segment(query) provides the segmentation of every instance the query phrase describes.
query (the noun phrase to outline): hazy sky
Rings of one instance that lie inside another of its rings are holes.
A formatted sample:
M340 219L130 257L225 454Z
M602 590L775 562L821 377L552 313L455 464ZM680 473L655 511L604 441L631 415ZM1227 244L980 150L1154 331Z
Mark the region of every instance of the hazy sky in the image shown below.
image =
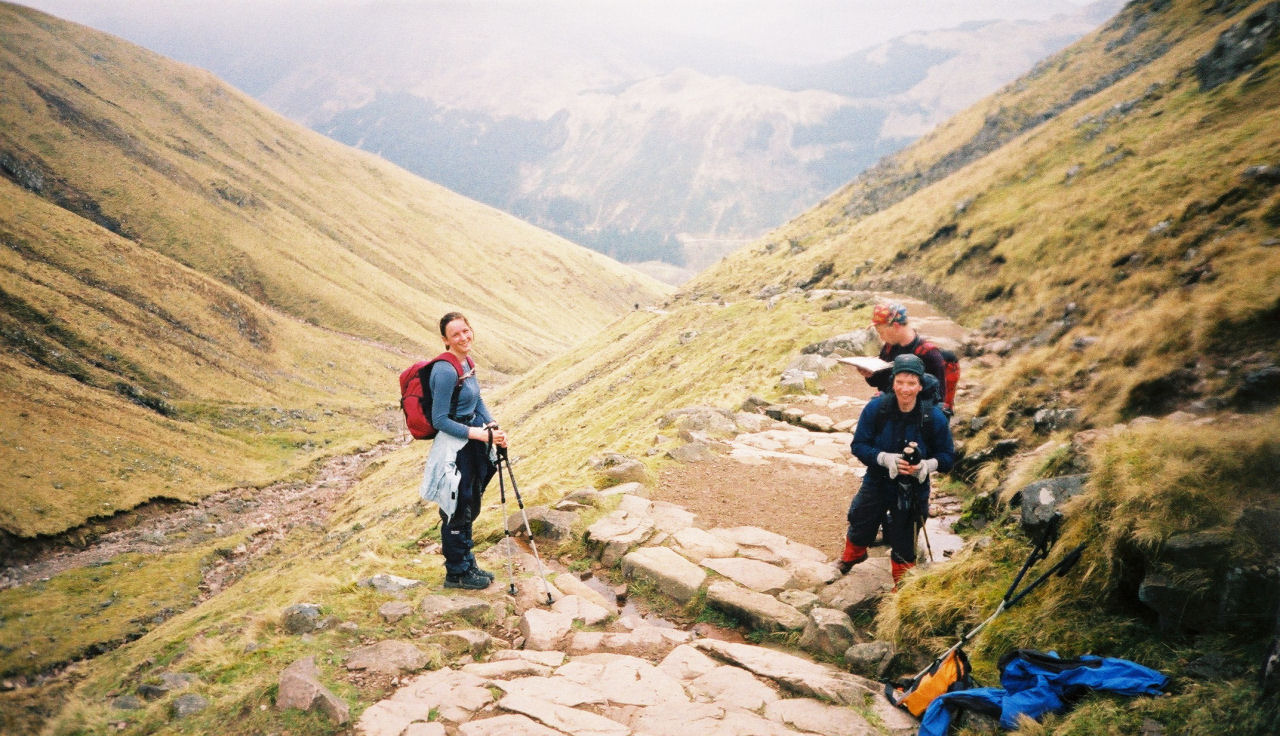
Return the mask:
M418 2L407 0L19 0L22 4L132 40L155 37L167 23L187 27L207 25L211 32L253 24L255 17L314 19L336 6L348 11L362 9L387 14L404 7L455 14L476 10L519 16L545 17L554 6L586 24L596 23L613 28L668 31L720 40L730 40L752 47L767 60L805 63L828 61L911 31L950 27L972 21L1000 19L1043 19L1089 4L1089 0L633 0L626 2L610 0L429 0Z

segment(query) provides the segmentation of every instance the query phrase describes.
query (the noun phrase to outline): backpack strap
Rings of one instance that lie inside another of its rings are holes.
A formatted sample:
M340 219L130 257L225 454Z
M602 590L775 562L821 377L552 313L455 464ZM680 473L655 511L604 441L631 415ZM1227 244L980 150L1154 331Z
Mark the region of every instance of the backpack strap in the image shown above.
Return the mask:
M889 415L892 410L890 403L892 393L882 393L881 396L886 397L880 403L874 418L873 431L873 436L878 437L888 420ZM915 411L918 415L922 438L926 435L930 425L933 402L918 398Z
M454 368L458 375L451 397L450 407L448 417L456 421L460 392L467 372L462 367L461 361L451 351L444 351L425 365L419 372L419 379L424 389L424 396L430 392L429 379L430 371L434 364L442 361L450 363ZM469 370L473 371L475 367L473 359L468 355L466 359Z

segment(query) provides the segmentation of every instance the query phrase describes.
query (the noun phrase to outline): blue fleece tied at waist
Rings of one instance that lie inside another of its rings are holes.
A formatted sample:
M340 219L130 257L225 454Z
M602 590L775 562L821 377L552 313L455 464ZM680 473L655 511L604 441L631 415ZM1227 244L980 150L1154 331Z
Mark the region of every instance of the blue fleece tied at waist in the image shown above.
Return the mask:
M1008 729L1017 728L1019 716L1026 715L1037 720L1046 713L1061 713L1068 709L1071 703L1091 690L1131 696L1162 694L1169 680L1160 672L1126 660L1085 655L1073 660L1062 660L1053 652L1045 653L1028 650L1015 650L1001 659L1001 682L1004 688L975 688L943 694L931 701L922 719L918 736L945 736L957 708L969 708L1000 719L1001 726Z

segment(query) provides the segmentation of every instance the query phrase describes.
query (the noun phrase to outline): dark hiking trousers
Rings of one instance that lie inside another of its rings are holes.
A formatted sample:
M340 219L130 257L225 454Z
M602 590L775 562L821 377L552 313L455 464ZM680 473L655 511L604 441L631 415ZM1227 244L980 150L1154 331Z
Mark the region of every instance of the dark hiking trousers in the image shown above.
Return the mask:
M442 548L447 573L457 575L463 574L476 564L473 553L472 526L481 509L483 493L495 472L495 466L490 462L486 443L470 439L457 453L456 462L460 475L457 504L454 515L449 519L442 511Z
M846 537L852 544L867 548L873 543L879 527L884 523L885 536L891 548L893 560L900 563L914 563L916 559L917 518L912 518L912 514L901 508L899 496L900 492L896 481L891 481L886 484L868 483L861 488L851 502L847 515L848 526ZM929 488L912 482L910 493L915 494L916 508L928 503Z

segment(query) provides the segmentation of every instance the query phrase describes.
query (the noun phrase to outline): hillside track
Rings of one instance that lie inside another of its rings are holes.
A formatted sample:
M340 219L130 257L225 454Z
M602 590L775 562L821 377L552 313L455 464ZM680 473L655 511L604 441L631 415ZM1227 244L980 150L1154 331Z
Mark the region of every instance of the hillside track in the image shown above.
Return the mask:
M860 485L860 474L838 473L820 465L795 463L780 459L765 463L744 463L732 457L720 456L701 462L673 463L662 472L651 497L677 504L696 514L700 525L710 527L757 526L819 549L834 558L842 551L848 505ZM818 378L818 397L793 397L784 403L828 416L836 422L857 418L863 404L877 393L852 367L840 365ZM925 338L938 343L940 347L953 348L965 343L969 330L942 315L929 303L900 295L882 292L871 295L874 301L901 302L908 310L910 324ZM832 398L853 398L854 403L836 408L839 402L832 401L829 409L805 399ZM934 516L938 515L937 503L954 501L935 496ZM845 457L854 467L858 465L846 448ZM851 331L868 325L850 325ZM963 392L956 402L963 402Z
M321 461L306 479L283 481L260 488L246 487L223 490L190 505L166 500L152 502L52 537L7 540L6 563L0 574L0 590L32 583L69 570L102 564L122 554L137 553L152 555L165 554L250 530L246 541L220 554L215 563L206 567L200 587L200 602L219 592L293 529L303 526L321 527L333 504L349 490L370 463L410 442L406 435L379 444L360 453L335 456Z

